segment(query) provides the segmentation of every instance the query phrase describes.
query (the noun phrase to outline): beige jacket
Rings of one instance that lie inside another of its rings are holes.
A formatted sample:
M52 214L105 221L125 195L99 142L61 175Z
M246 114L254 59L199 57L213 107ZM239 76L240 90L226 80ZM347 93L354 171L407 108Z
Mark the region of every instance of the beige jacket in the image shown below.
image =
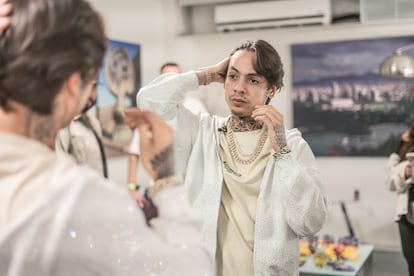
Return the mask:
M72 156L78 164L86 164L99 172L103 175L104 170L103 159L98 141L93 131L80 121L81 116L87 116L94 130L102 142L102 130L99 122L95 117L86 115L79 115L73 120L69 126L59 131L56 140L55 146L58 153L66 153Z

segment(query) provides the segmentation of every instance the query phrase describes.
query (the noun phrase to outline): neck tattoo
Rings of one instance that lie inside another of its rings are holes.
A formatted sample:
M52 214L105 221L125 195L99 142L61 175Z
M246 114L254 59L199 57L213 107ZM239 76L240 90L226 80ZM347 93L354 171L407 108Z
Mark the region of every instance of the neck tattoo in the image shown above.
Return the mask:
M251 131L261 129L263 124L254 120L252 117L248 116L243 117L239 117L235 115L232 115L229 120L228 123L228 128L232 129L235 132L240 132Z

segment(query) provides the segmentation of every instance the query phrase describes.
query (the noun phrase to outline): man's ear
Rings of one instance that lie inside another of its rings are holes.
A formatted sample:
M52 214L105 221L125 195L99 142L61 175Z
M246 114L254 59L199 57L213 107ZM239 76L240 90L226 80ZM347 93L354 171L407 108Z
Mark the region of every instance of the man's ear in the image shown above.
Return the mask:
M66 80L63 85L63 90L66 95L67 96L77 98L81 91L82 80L79 73L75 72L77 73L72 73Z
M274 97L275 96L277 91L278 91L278 89L276 85L272 85L269 89L268 87L268 98L270 98L270 99Z

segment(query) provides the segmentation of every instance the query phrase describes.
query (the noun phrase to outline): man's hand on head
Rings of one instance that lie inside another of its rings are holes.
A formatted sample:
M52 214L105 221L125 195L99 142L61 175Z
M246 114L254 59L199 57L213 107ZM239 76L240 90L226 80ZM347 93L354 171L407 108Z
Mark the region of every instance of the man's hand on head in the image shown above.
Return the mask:
M231 58L227 57L226 58L214 65L209 67L208 69L211 70L212 74L212 81L215 82L219 82L223 83L225 79L227 72L229 64L230 59Z
M199 83L199 85L208 85L213 82L224 83L226 76L229 63L229 56L218 63L214 65L208 67L204 67L199 69L196 71Z

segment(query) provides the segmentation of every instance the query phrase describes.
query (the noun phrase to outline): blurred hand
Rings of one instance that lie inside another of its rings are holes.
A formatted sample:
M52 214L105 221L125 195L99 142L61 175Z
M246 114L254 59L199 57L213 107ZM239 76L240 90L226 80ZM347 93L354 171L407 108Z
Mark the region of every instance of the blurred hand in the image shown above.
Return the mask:
M0 0L0 33L1 33L9 27L11 20L10 16L12 9L12 5L9 3L7 3L7 0Z
M154 113L149 111L143 111L136 109L129 109L125 111L126 116L125 121L130 127L138 129L140 136L140 154L143 167L144 167L154 180L161 178L170 176L175 173L175 162L173 148L173 142L174 136L173 129L164 122L164 120Z
M143 206L149 203L148 202L146 198L141 195L139 191L135 190L130 190L130 192L134 199L137 204L141 209L145 207Z

